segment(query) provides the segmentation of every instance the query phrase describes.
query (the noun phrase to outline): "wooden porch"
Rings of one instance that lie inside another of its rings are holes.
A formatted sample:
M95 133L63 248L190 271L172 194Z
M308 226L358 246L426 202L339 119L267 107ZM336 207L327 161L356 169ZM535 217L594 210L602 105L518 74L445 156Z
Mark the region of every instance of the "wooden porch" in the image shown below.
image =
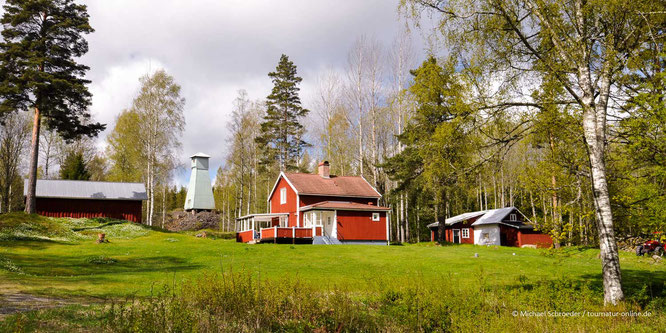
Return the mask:
M312 243L314 236L321 236L323 232L322 226L288 227L288 214L284 213L277 213L273 214L254 214L241 217L236 220L236 241L246 243L256 243L260 242L267 243Z

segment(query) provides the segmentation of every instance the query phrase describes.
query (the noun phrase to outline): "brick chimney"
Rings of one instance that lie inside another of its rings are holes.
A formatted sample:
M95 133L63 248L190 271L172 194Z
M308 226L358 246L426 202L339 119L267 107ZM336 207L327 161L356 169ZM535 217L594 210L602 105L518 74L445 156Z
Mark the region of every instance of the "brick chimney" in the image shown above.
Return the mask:
M318 173L321 177L326 178L330 178L330 166L328 161L323 161L318 164Z

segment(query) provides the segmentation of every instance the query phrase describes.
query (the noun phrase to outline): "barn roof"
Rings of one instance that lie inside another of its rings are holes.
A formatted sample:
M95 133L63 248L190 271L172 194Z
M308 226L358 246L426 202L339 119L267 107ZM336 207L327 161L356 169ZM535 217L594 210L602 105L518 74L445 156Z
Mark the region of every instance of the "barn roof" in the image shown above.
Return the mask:
M317 174L299 173L283 173L287 180L300 195L317 195L330 196L349 197L378 198L382 196L362 177L356 176L336 176L332 175L328 178L324 178Z
M341 201L323 201L311 205L305 206L300 208L300 211L306 211L316 209L326 209L347 210L370 211L387 211L391 208L365 204L357 203L353 202Z
M36 197L43 198L89 199L114 200L148 200L144 183L105 182L95 181L69 180L37 180L36 189ZM24 183L24 195L27 195L28 183L27 178Z

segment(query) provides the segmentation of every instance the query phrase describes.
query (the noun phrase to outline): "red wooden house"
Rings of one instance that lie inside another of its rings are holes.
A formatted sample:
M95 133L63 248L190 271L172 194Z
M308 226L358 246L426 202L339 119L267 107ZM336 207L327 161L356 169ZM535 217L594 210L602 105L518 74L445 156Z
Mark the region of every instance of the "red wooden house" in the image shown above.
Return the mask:
M462 214L446 219L445 224L445 238L447 242L482 245L497 245L521 247L525 246L548 247L553 244L552 238L548 235L535 230L534 226L524 214L514 207L505 207L505 208L472 212ZM431 232L431 240L435 241L439 226L438 222L427 225Z
M364 178L355 176L340 176L330 175L330 164L326 161L319 164L318 174L294 173L280 173L268 199L270 212L266 214L252 214L236 219L237 242L283 242L325 244L353 243L358 244L388 244L389 208L379 206L380 195Z

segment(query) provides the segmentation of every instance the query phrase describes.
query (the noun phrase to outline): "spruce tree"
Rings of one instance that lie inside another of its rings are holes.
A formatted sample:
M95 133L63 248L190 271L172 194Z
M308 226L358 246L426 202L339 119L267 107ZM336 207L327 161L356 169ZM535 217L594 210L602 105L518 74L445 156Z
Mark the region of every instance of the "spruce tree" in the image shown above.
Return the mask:
M89 180L91 176L87 168L87 166L83 158L83 154L80 152L70 152L67 156L63 164L60 169L60 178L67 180Z
M298 120L307 115L309 111L301 106L298 84L303 80L297 76L297 68L289 58L283 54L275 71L268 74L274 85L271 94L267 97L266 106L266 114L261 125L261 134L256 140L265 150L264 163L277 161L281 171L298 169L299 158L304 148L310 145L302 140L304 128Z
M91 102L91 95L86 86L90 82L82 77L89 68L74 61L88 51L88 45L82 35L93 32L89 22L86 6L77 4L70 0L5 0L4 13L0 21L3 26L2 36L4 40L0 44L0 116L10 112L34 110L29 179L26 202L26 212L35 213L35 191L38 161L39 134L42 121L49 129L54 129L67 141L84 135L94 136L106 127L100 123L91 123L88 108Z

